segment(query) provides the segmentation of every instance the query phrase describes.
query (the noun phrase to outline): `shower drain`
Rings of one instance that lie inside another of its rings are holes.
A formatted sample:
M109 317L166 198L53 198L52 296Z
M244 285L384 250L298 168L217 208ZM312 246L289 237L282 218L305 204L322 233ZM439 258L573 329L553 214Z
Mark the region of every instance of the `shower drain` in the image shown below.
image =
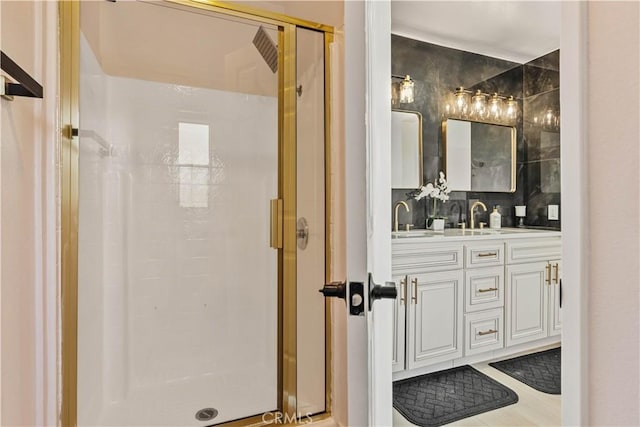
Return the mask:
M214 419L218 414L218 410L214 408L205 408L196 412L195 417L198 421L208 421Z

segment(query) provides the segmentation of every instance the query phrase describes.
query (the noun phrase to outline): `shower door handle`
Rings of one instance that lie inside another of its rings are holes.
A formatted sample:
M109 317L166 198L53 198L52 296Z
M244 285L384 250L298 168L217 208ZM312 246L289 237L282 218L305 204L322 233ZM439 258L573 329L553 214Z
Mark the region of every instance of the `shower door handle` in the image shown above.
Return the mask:
M297 244L298 248L302 250L306 249L308 244L309 238L309 226L306 218L302 217L297 220L297 232L296 230Z

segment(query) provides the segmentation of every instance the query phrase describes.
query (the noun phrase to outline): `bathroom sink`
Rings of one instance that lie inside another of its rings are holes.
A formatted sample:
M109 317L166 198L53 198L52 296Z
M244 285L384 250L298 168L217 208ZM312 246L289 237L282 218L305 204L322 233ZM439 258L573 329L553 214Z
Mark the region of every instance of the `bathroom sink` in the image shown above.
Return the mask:
M500 230L482 229L444 229L444 236L471 236L492 235L499 234Z
M392 237L394 238L427 237L432 237L438 235L442 235L442 233L437 233L431 230L418 229L420 230L402 231L392 232Z

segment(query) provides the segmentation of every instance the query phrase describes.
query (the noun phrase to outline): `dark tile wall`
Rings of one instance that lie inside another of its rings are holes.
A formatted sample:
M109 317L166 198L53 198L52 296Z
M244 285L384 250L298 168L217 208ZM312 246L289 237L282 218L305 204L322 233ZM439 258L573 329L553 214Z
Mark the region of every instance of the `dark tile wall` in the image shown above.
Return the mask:
M460 85L472 90L479 89L485 92L495 92L520 98L523 90L523 69L522 64L455 49L448 48L403 37L392 34L392 74L399 75L409 74L415 82L415 102L411 104L402 104L399 108L421 112L423 119L424 182L433 182L442 168L442 128L444 99ZM522 203L524 176L521 169L521 161L524 151L522 126L523 124L521 116L516 124L519 167L516 193L476 193L456 192L451 194L451 200L440 207L440 213L448 215L448 226L456 226L458 222L467 220L470 200L478 199L484 202L490 212L493 205L499 205L503 216L503 226L510 226L514 225L513 206ZM392 202L394 206L400 200L407 200L411 209L411 214L400 213L398 221L402 224L410 222L417 228L425 228L425 220L432 211L431 200L414 201L407 194L411 189L406 190L392 190ZM476 220L488 222L488 213L477 215ZM521 104L518 111L522 111Z
M479 199L487 205L488 212L477 215L476 220L489 223L488 216L493 205L500 205L503 226L515 226L514 205L527 204L529 195L537 204L527 210L531 217L526 219L533 225L555 226L540 220L539 210L547 200L557 200L546 193L536 192L536 173L539 182L542 169L533 161L535 149L552 156L548 135L537 136L531 128L528 133L524 129L526 121L523 117L527 111L548 101L544 92L557 87L551 74L553 59L546 56L525 65L464 51L444 47L399 36L392 34L392 75L410 75L415 82L415 101L411 104L403 104L397 108L421 112L423 119L423 144L424 182L433 182L442 168L442 136L443 106L445 97L459 86L490 93L495 92L506 95L514 95L519 101L519 117L516 124L517 136L517 181L515 193L497 193L453 192L448 202L440 206L440 213L447 216L448 227L456 226L458 222L467 221L469 205ZM399 200L406 200L412 212L407 213L400 207L399 224L412 223L417 228L425 228L426 219L432 212L432 199L417 201L410 196L411 189L393 189L392 194L392 209ZM544 190L552 189L554 184L545 183ZM525 76L527 66L531 68L528 81ZM530 103L526 106L522 105L525 92L529 94L524 100ZM536 172L528 176L529 166ZM528 134L531 148L525 143Z
M525 199L527 207L526 225L546 227L560 229L560 220L548 220L547 215L547 205L552 204L560 206L560 127L545 127L535 122L534 118L539 118L550 108L559 118L560 110L559 87L559 51L557 50L530 62L524 65L524 97L523 101L525 154L524 167L526 171L526 180L524 188Z

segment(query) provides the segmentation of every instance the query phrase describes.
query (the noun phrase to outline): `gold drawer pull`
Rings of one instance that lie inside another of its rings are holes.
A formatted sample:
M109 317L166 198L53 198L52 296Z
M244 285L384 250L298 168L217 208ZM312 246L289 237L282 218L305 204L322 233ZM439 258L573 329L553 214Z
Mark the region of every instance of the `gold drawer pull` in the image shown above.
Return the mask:
M481 331L476 334L479 336L480 336L492 334L496 333L499 331L492 329L491 329L487 331Z
M555 263L554 267L555 269L555 283L558 284L559 282L559 263Z
M546 274L545 282L550 285L551 283L551 268L553 267L549 263L545 266Z
M418 294L417 290L418 284L418 280L417 278L413 278L411 281L411 283L413 286L413 294L412 299L413 303L417 304L417 294Z
M400 304L403 305L404 305L406 301L406 290L407 280L407 276L405 276L400 282L400 293L401 291Z
M492 288L478 289L478 292L482 293L487 292L496 291L499 289L494 287Z
M497 252L487 252L485 253L480 253L476 256L481 257L496 257L498 255Z

